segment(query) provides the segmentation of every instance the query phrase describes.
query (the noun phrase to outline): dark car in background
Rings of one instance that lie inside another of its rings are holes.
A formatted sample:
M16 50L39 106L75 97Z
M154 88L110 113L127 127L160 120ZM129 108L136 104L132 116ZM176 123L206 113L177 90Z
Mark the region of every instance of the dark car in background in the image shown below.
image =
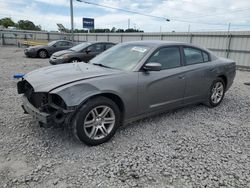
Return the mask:
M63 40L56 40L51 42L46 45L39 45L30 47L25 49L24 52L27 57L36 57L45 58L49 57L54 53L59 51L68 49L72 47L73 47L73 43L71 41Z
M60 51L53 54L51 57L49 62L53 65L66 63L81 62L87 62L97 55L101 53L116 44L109 42L85 42L80 44L79 44L67 50Z

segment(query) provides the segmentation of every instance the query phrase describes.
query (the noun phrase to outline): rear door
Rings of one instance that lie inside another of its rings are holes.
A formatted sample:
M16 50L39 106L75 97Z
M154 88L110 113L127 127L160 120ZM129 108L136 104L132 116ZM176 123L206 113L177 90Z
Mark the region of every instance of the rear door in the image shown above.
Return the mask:
M186 87L184 99L184 103L187 104L197 102L203 100L207 95L212 82L214 76L213 72L214 70L210 62L210 58L208 53L198 48L191 47L187 46L183 46L183 53L186 71Z
M156 50L153 54L147 61L146 63L152 62L156 62L162 64L162 70L158 71L146 71L148 72L143 71L139 72L139 102L141 113L157 111L158 110L175 108L181 105L183 100L185 88L185 74L183 74L182 57L180 52L180 48L177 46L172 46L170 47L162 47Z

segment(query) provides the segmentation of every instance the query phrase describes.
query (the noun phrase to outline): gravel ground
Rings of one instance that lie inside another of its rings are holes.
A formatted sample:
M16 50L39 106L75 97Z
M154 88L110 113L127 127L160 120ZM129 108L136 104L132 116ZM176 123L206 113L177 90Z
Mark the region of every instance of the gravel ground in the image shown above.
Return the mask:
M57 128L42 128L28 115L23 114L20 97L16 91L16 81L12 79L13 73L26 73L37 68L49 65L48 59L30 59L23 56L23 49L11 47L0 47L0 92L1 96L0 111L0 187L36 187L40 188L49 187L186 187L250 187L250 86L244 85L243 82L250 82L250 72L243 72L237 71L237 75L233 85L226 95L224 101L219 107L211 109L201 105L185 108L171 112L165 113L155 117L142 120L120 128L112 140L99 146L89 147L74 140L67 129Z

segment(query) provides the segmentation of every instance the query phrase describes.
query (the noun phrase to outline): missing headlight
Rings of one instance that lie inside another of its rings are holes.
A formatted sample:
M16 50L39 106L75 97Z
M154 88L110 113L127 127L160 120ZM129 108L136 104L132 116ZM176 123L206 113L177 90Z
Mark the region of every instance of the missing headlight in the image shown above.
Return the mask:
M59 107L64 108L62 109L66 109L66 105L62 98L59 96L55 94L50 94L50 102L54 104Z

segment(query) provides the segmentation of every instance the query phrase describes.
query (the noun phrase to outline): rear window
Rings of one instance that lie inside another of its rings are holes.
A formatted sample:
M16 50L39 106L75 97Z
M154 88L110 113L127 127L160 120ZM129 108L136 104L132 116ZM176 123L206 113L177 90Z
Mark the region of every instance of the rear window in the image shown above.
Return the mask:
M198 64L199 63L208 62L209 60L209 54L206 52L197 48L187 47L182 48L184 49L184 54L186 62L186 65Z

